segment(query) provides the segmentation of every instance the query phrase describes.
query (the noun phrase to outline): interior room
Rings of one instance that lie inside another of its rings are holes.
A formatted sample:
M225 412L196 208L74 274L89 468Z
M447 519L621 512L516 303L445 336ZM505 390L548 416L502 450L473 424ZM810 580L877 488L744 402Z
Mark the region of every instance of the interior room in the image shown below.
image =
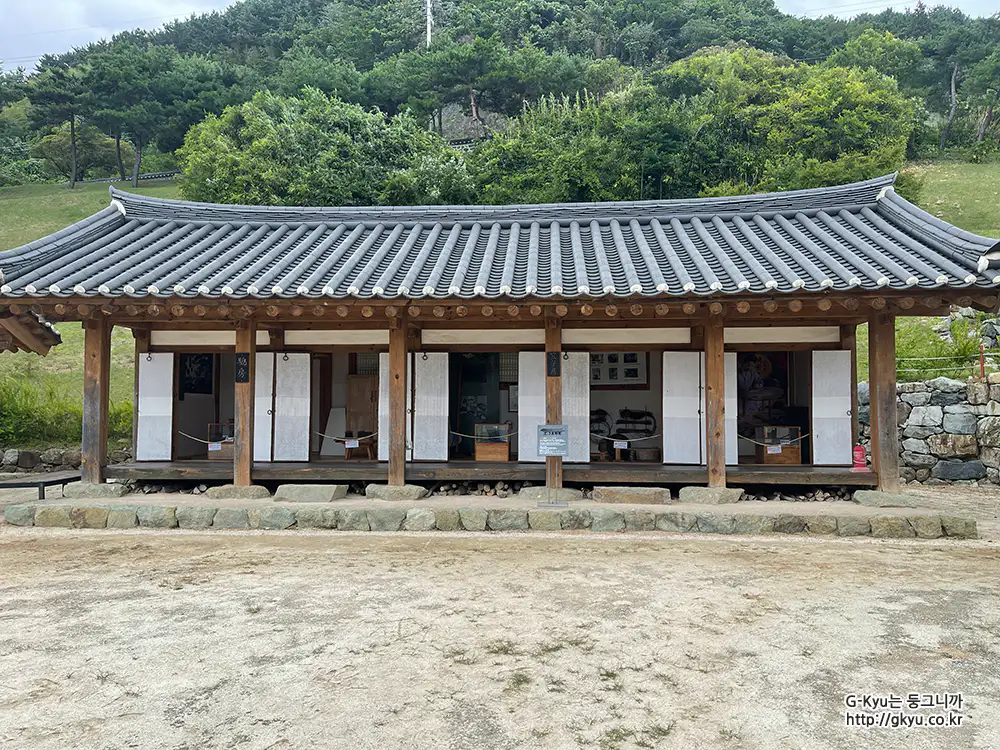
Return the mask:
M590 352L590 448L592 461L626 461L659 463L662 459L662 441L660 437L662 421L662 359L659 352L642 351Z
M739 437L739 463L744 464L811 464L809 439L811 390L810 382L811 352L802 350L787 351L742 351L737 353L737 430Z
M178 353L174 358L175 368L175 427L173 435L173 454L175 459L209 459L233 461L232 438L234 434L234 377L235 353Z
M377 430L379 356L377 352L326 352L312 354L312 403L310 452L312 459L342 459L375 460L375 440L359 440L357 444L335 440L340 437L356 439L374 434Z
M518 430L518 352L469 352L449 354L449 456L450 460L517 461L517 441L510 438Z

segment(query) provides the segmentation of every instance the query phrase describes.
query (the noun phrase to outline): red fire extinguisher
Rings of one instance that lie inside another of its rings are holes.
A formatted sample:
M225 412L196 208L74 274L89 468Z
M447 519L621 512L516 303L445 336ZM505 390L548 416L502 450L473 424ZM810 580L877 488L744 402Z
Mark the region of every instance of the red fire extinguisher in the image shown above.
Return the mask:
M858 445L853 448L853 466L852 471L867 471L866 451L864 446Z

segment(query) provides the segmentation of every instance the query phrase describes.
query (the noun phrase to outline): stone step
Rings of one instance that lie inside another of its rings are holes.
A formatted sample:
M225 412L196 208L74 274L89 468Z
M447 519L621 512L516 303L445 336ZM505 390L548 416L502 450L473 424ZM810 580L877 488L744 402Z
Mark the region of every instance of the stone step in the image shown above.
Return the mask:
M363 531L589 531L602 532L647 531L729 534L781 533L838 536L871 536L881 538L978 538L975 520L930 512L877 512L844 514L727 512L713 509L620 509L612 507L567 508L483 507L331 507L327 504L267 505L213 507L209 505L120 505L29 503L6 506L3 514L8 525L95 529L107 528L259 529L265 530L316 529Z

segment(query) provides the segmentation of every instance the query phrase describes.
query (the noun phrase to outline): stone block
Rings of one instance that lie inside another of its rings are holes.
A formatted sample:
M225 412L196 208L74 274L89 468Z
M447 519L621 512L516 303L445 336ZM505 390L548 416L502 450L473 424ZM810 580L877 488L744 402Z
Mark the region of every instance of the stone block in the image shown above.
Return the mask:
M609 504L665 504L671 501L670 489L657 487L599 487L594 488L591 498L594 502Z
M314 507L302 507L295 510L296 522L297 527L301 529L311 528L316 529L337 529L337 512L334 508Z
M82 461L81 450L77 448L72 448L64 451L62 459L62 465L77 468L80 466Z
M733 534L735 530L735 516L728 514L704 513L696 513L697 523L696 531L704 533Z
M367 510L367 518L370 531L398 531L402 526L404 520L407 514L407 509L403 508L379 508Z
M988 447L1000 447L1000 417L987 416L979 419L977 430L977 437L980 445Z
M40 527L51 527L72 528L71 511L71 506L54 506L40 505L35 508L34 525Z
M365 486L365 494L367 498L386 501L397 502L413 502L426 496L427 490L423 487L416 485L405 484L401 486L395 486L376 484L372 483Z
M227 485L217 486L208 488L206 494L208 498L215 500L256 500L269 499L271 496L267 488L260 485L241 486L229 484Z
M34 522L35 510L35 506L30 504L18 504L16 505L9 505L4 508L4 518L6 523L15 526L32 526Z
M781 514L774 519L774 531L778 533L803 533L806 529L806 520L804 517L792 514Z
M63 496L68 499L94 499L119 498L129 493L125 484L111 483L104 483L100 484L80 482L73 482L63 487Z
M677 512L656 513L656 529L661 531L676 532L689 532L697 529L698 517L694 514L676 511Z
M263 506L265 507L250 508L247 513L249 525L253 529L276 530L282 530L292 527L296 522L296 517L294 511L283 507Z
M945 407L952 405L964 404L966 401L964 392L932 392L930 399L930 405Z
M973 434L943 434L931 436L926 441L931 453L942 458L967 457L978 455L978 442ZM944 417L947 421L948 415Z
M406 513L405 519L402 527L404 531L430 531L436 529L436 518L434 510L427 508L410 508Z
M749 534L768 533L774 531L774 517L766 515L754 514L734 514L734 533L739 534Z
M980 454L980 459L987 468L1000 469L1000 448L988 447L990 448L982 448Z
M73 528L101 529L106 528L108 515L108 510L106 507L92 506L78 506L72 508L70 514Z
M996 401L1000 401L1000 385L991 384L989 387L989 396L990 400Z
M219 529L234 529L243 530L249 528L249 519L246 509L242 508L232 508L224 507L218 509L214 517L212 527Z
M828 535L832 535L837 533L837 517L828 515L819 515L817 516L805 516L806 528L809 534Z
M462 529L460 514L457 509L449 508L439 508L435 510L435 524L437 529L441 531L457 531Z
M138 523L137 512L137 507L131 507L117 506L109 508L106 527L108 528L123 529L136 527Z
M901 442L901 446L904 452L919 454L924 454L931 453L928 444L925 440L914 438L904 438Z
M911 406L924 406L929 404L931 396L929 392L921 392L919 393L905 393L900 395L900 399Z
M865 404L863 405L859 405L858 411L859 421L861 425L870 425L870 404Z
M923 482L927 480L930 476L930 469L925 468L921 468L916 470L915 475L915 479L919 482Z
M941 428L943 420L943 410L941 406L918 406L913 408L907 421L907 426L915 426L931 428Z
M278 487L273 497L274 501L287 502L324 503L345 498L348 492L348 485L336 484L283 484Z
M981 461L977 460L968 461L948 460L942 460L932 468L932 477L951 482L973 480L984 478L986 474L985 467Z
M370 531L370 525L367 512L363 509L340 509L337 514L337 527L339 530L352 531Z
M601 508L593 508L591 511L591 530L595 532L608 532L623 531L625 528L625 518L623 512Z
M154 505L140 506L137 509L137 515L139 526L153 528L173 528L177 526L176 512L174 507Z
M582 491L577 489L564 487L550 490L543 486L534 486L522 488L518 494L520 499L535 502L544 502L548 501L557 502L572 502L582 500Z
M35 469L40 464L40 454L38 451L30 450L19 450L18 457L16 464L18 468L29 470Z
M926 381L927 387L933 391L955 393L964 393L967 387L966 381L949 378L942 376Z
M591 511L587 509L567 509L559 512L560 518L561 528L565 530L580 530L589 528L592 521Z
M929 390L927 385L923 382L919 381L913 381L915 382L897 383L897 394L909 393L926 392Z
M717 504L726 504L738 502L742 496L743 490L739 488L720 487L684 486L679 491L679 502L684 503Z
M881 538L911 538L915 536L915 531L906 518L899 516L875 516L869 519L871 530L871 536Z
M487 526L491 531L501 531L524 530L529 529L528 524L527 511L514 509L491 509L488 511Z
M987 374L987 382L991 385L1000 384L1000 372L995 372Z
M19 450L15 449L6 449L3 453L1 462L3 466L16 467L18 463L19 454Z
M976 434L978 426L978 418L976 414L969 412L959 412L957 413L945 413L943 419L943 430L947 433L972 436Z
M896 408L897 420L897 425L900 427L906 423L913 407L908 403L901 401L897 401Z
M927 427L912 425L909 424L904 427L902 434L904 438L908 438L925 439L931 435L940 433L943 429L940 427Z
M938 462L938 458L930 453L917 453L909 451L904 451L901 455L902 460L905 465L916 469L921 468L931 468Z
M628 510L624 512L625 530L630 531L655 531L656 515L652 510Z
M54 465L61 465L62 463L64 451L61 449L55 448L51 448L41 453L40 459L43 464Z
M918 538L925 538L929 539L941 537L944 533L940 517L935 515L930 515L926 516L915 516L908 519Z
M990 399L989 387L988 383L979 381L970 381L966 387L966 398L968 403L977 405L982 404L986 404Z
M862 381L857 384L858 402L861 405L866 405L870 403L870 387L868 381Z
M900 467L900 478L904 483L908 482L915 481L916 477L916 469L904 465Z
M473 531L485 531L487 523L487 511L482 508L460 508L459 512L461 527L466 530Z
M561 529L561 525L560 512L556 510L536 509L532 509L528 511L528 522L531 529L537 531L557 531Z
M196 506L178 506L175 512L176 519L179 527L183 529L205 529L211 527L216 513L216 508Z
M854 494L854 501L860 505L868 507L916 507L916 502L913 497L905 494L885 492L880 490L857 490Z
M977 525L975 520L962 517L943 515L940 518L944 534L949 537L969 539L978 538ZM36 525L38 525L37 520L37 512L36 515Z
M837 516L837 534L840 536L865 536L870 535L871 531L869 519L863 516L849 515Z

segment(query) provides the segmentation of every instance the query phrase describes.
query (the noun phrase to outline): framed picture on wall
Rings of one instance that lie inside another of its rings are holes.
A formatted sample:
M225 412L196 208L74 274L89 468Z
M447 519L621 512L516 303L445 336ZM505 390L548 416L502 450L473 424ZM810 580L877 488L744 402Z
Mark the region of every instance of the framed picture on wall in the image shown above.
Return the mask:
M508 387L508 411L514 413L518 412L518 385L514 384L510 384Z
M649 352L626 351L626 352L590 353L591 388L596 389L648 389Z

